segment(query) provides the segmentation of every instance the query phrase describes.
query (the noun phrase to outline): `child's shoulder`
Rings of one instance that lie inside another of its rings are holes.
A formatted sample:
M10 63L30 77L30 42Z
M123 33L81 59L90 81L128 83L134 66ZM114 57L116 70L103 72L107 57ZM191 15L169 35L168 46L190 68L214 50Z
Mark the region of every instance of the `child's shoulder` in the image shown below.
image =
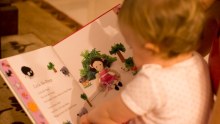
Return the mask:
M205 60L198 52L195 51L193 52L191 57L178 63L177 63L170 68L175 68L175 69L179 67L181 69L185 69L183 70L187 69L191 69L189 70L201 68L208 67L207 62Z
M156 79L161 78L165 78L170 77L168 78L184 77L187 75L191 75L196 77L197 75L195 74L202 74L206 75L208 72L208 67L207 63L201 55L194 51L192 57L189 58L173 65L168 67L162 67L161 65L155 64L149 64L143 65L143 66L140 71L141 75L145 75L149 77L150 78L154 78Z

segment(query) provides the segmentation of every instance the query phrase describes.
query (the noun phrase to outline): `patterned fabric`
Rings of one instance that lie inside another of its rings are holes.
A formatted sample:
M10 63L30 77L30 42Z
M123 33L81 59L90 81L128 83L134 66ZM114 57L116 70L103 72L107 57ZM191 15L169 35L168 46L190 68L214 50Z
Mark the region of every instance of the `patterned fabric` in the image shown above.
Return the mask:
M31 124L31 122L16 99L12 94L11 92L5 83L0 83L0 94L4 94L5 95L0 95L1 102L0 103L0 123L5 124ZM4 79L0 78L0 82L3 82L3 80Z
M192 57L189 59L166 68L162 68L160 65L156 65L152 64L144 65L141 70L137 75L134 80L130 82L122 93L122 98L125 104L135 113L141 116L135 120L140 123L153 124L207 124L208 119L213 102L212 95L207 65L206 61L200 61L203 59L195 52Z

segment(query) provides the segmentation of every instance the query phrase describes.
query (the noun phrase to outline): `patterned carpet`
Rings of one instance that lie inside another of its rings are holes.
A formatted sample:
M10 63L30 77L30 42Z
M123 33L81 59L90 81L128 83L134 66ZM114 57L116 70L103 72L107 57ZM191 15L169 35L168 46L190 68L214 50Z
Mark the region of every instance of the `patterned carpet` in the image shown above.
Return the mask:
M48 45L52 45L68 36L68 35L82 27L73 20L69 18L64 14L59 11L58 10L42 0L11 0L15 3L12 4L17 7L19 11L19 34L11 36L6 36L2 37L2 57L6 57L30 51ZM1 77L0 80L0 124L30 124L32 123L27 116L5 83Z

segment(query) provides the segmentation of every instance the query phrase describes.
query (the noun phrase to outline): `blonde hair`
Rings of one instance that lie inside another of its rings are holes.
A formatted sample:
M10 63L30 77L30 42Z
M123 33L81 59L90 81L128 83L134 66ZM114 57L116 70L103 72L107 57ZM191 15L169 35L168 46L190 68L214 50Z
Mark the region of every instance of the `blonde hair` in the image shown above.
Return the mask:
M198 45L198 40L203 26L204 18L204 12L198 0L125 0L119 13L119 25L125 25L130 27L135 33L143 38L146 42L150 42L156 45L160 48L160 51L166 54L166 57L173 57L178 55L182 53L186 53L197 49Z

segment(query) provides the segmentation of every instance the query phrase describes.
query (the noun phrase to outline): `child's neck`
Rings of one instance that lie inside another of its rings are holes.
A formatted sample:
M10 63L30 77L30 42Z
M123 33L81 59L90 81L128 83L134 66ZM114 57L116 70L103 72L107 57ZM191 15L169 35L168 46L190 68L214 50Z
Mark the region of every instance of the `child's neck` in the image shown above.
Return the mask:
M164 59L160 57L155 57L155 59L153 59L153 63L158 64L165 68L176 64L183 61L188 59L192 57L192 52L188 53L187 53L179 55L176 57L169 59Z

